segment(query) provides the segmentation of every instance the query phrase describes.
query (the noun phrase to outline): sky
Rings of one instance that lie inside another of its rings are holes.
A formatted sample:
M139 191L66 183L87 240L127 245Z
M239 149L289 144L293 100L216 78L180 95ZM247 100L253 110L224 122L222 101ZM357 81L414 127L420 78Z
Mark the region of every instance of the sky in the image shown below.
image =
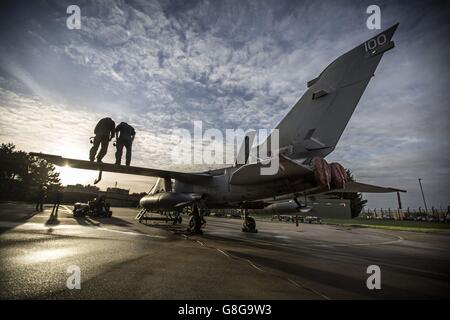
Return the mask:
M381 9L381 28L385 29L396 23L400 23L394 38L397 47L385 54L336 148L326 160L339 162L351 170L358 181L408 190L402 197L404 207L416 208L423 205L417 178L421 177L428 206L449 206L449 107L449 3L433 1L190 1L2 1L0 15L0 143L13 142L20 150L48 153L87 160L90 146L89 139L98 120L109 115L118 123L124 121L133 125L137 132L134 145L132 165L147 167L190 171L207 169L211 166L183 166L173 163L171 133L178 128L193 130L193 121L203 121L203 129L273 129L306 90L306 82L318 76L323 69L336 58L379 32L366 28L367 6L377 4ZM117 182L118 186L136 192L149 191L154 178L104 173L100 187L105 188ZM97 173L61 168L62 183L92 183ZM67 6L77 4L81 10L81 30L71 30L66 27ZM396 195L367 195L368 207L396 207ZM105 162L114 162L114 149L111 144Z

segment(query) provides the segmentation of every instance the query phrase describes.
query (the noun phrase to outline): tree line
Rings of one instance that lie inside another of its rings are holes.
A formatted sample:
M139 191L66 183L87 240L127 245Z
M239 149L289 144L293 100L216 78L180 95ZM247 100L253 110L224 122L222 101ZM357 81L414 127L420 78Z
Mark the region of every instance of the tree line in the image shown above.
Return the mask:
M16 149L15 145L11 143L2 143L0 147L0 200L32 200L38 189L44 186L51 188L60 187L60 181L59 174L55 170L55 166L45 160L30 156L28 153Z

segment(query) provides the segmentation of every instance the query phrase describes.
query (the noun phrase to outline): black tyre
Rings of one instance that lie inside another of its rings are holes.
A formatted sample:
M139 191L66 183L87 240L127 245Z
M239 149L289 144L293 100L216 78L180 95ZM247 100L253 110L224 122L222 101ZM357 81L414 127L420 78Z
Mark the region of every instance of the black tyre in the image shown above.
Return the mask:
M188 231L192 233L199 234L203 233L202 232L201 227L201 221L200 217L196 215L192 215L190 218L189 222L189 226Z
M242 231L247 232L257 232L256 227L256 223L253 217L247 217L244 221Z

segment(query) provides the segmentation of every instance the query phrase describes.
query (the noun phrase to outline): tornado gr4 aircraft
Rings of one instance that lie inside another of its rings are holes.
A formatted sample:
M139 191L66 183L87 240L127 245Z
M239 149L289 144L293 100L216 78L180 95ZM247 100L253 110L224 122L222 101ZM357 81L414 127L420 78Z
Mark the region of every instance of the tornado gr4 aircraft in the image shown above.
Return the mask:
M102 171L160 177L149 193L140 200L141 210L137 217L141 221L147 212L169 212L178 215L184 207L192 207L192 212L189 224L191 232L200 233L204 222L203 215L206 209L221 208L244 208L244 222L243 231L256 231L256 223L248 214L246 209L264 208L268 202L261 200L286 195L293 198L300 207L304 206L296 197L335 192L397 192L403 190L373 186L349 181L342 166L336 163L328 164L324 159L335 147L384 53L393 48L394 44L391 40L398 23L339 57L323 70L319 76L307 83L307 91L278 125L279 147L277 153L281 169L273 175L262 175L260 169L265 166L260 160L253 163L248 163L248 152L246 152L244 164L204 172L190 173L92 162L39 153L32 154L57 165L92 170L99 170L99 181ZM244 149L248 151L248 144Z

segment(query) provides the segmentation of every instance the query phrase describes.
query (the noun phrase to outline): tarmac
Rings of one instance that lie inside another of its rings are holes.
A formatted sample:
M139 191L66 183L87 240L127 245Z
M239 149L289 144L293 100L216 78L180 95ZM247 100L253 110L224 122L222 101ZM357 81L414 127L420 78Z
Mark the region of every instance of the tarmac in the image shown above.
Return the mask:
M175 226L161 222L138 223L134 218L138 209L113 208L113 218L73 218L70 206L61 206L57 215L52 215L49 207L37 214L32 205L21 203L0 203L0 299L438 299L448 299L450 295L450 236L446 235L310 224L301 224L297 227L294 223L257 221L258 233L243 233L241 229L242 221L237 219L207 217L203 235L189 235L186 231L187 216L183 216L183 224ZM366 282L369 276L366 269L373 264L379 266L381 289L368 289ZM69 266L80 267L81 289L69 289L66 285L71 274Z

